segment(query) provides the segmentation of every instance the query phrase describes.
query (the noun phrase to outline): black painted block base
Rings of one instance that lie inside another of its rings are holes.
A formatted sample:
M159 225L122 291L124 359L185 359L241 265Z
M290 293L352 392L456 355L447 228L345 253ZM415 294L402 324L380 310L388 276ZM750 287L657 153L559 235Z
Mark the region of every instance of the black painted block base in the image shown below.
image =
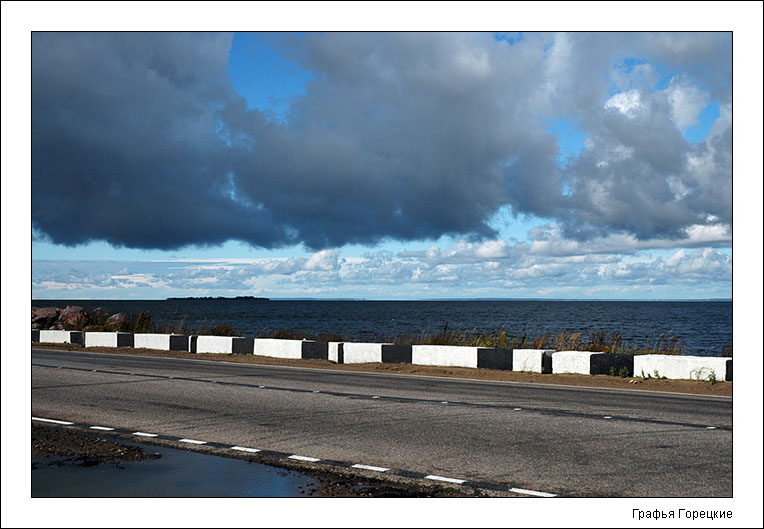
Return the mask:
M483 369L512 370L513 356L513 351L510 349L488 348L478 348L477 352L478 356L477 361L477 367Z
M382 363L399 363L412 364L412 345L402 345L382 344Z
M328 342L302 341L302 359L309 359L328 360Z
M590 370L590 374L595 375L611 375L611 368L616 374L620 374L620 370L625 366L628 370L628 377L633 376L633 354L624 354L618 353L616 354L597 354L591 356Z

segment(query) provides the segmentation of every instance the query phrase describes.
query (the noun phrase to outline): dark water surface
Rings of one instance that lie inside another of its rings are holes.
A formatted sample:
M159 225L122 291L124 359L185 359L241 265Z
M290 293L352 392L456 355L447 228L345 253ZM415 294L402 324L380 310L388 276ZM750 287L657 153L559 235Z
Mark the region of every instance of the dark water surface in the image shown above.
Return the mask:
M400 335L418 336L441 332L447 323L449 331L495 333L504 330L513 336L526 332L531 339L540 334L553 336L559 332L580 332L586 338L590 332L619 331L628 346L655 346L661 334L681 339L687 346L686 354L709 355L732 343L732 301L509 301L333 301L311 300L181 300L36 300L31 304L36 307L78 305L88 310L99 307L110 313L148 311L158 325L181 325L189 331L226 322L242 334L252 336L279 329L317 334L341 335L347 339L372 340L376 338L393 338Z
M66 463L60 466L54 462L62 462L66 458L55 456L33 456L32 461L34 465L31 475L32 497L66 497L70 498L115 497L292 497L304 497L310 489L318 485L315 479L297 472L241 460L162 447L144 447L146 453L159 453L161 457L153 460L121 463L122 469L113 463L101 463L91 466Z

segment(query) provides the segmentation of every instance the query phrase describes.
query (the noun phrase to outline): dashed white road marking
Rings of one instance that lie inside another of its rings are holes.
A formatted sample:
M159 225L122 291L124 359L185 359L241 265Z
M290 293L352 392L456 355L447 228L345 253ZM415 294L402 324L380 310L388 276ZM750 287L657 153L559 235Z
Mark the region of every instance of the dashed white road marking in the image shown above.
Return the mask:
M439 403L443 404L447 404L450 402L446 401L442 401Z
M354 468L363 469L381 472L384 472L390 470L387 468L374 466L359 464L355 464L351 466Z
M63 421L51 419L32 417L32 420L57 424L66 425L73 425L74 423L66 421Z
M709 426L705 428L711 430L713 430L717 428L713 426Z
M313 390L313 393L320 393L320 390Z
M378 399L381 397L379 396L372 396L372 399Z
M466 480L452 478L435 475L428 475L424 478L434 480L460 484L464 483Z
M523 409L521 408L517 407L512 409L515 411L520 411Z
M291 455L287 458L291 459L305 461L311 462L315 462L320 461L320 459L311 457L296 455Z
M546 493L532 490L517 488L510 488L509 490L512 492L529 495L541 497L556 497L555 494Z
M612 419L612 416L605 416L602 418L607 419Z
M253 448L238 446L232 446L231 449L234 450L252 453L256 453L261 451L261 450Z
M265 388L265 386L262 385L258 386L258 387L262 389L263 388Z
M542 497L555 497L555 494L520 488L510 488L509 491L521 494ZM467 480L453 478L429 474L423 479L427 479L458 484L464 484ZM389 468L359 464L352 464L352 468L362 469L380 472L385 472L390 470ZM73 422L36 417L32 416L32 420L64 425L73 425ZM289 455L288 459L310 462L317 462L322 459L312 457L296 455ZM256 453L262 451L258 449L236 445L230 447L230 449L250 453ZM198 440L183 438L178 441L198 445L203 445L208 442ZM132 435L147 437L158 437L158 434L135 431ZM116 429L111 427L99 426L89 426L90 429L106 431L112 431ZM708 426L707 429L717 429L713 426ZM607 416L604 418L613 418Z

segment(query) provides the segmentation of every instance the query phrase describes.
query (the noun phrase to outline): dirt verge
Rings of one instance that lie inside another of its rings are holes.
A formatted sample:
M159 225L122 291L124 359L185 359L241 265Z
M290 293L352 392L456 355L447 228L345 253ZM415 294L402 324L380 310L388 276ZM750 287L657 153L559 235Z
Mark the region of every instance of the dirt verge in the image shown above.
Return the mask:
M105 434L86 433L71 427L44 425L32 422L31 440L33 461L32 466L33 471L43 462L60 467L68 465L91 466L108 463L123 469L125 463L155 459L160 458L158 454L146 453L141 447L120 443L118 438L105 439ZM360 476L349 471L332 472L303 466L296 462L288 462L269 461L263 463L274 467L297 471L314 479L315 485L304 489L300 487L297 492L306 496L323 497L410 497L414 498L435 497L479 497L485 495L479 491L471 489L450 488L413 482L394 482ZM255 459L248 457L236 457L251 462Z
M58 456L53 459L55 465L75 464L83 466L93 466L102 463L109 463L120 466L125 462L143 461L158 458L158 454L147 454L139 447L126 445L110 441L93 435L47 427L32 423L31 438L31 450L32 456ZM33 462L33 471L36 466Z
M355 364L338 364L324 360L307 360L274 358L252 355L193 353L174 351L161 351L146 349L100 347L84 347L74 344L32 344L39 348L60 350L84 351L96 353L122 354L136 356L146 356L234 362L251 364L304 367L363 372L394 374L407 374L448 377L487 381L503 381L590 387L599 388L613 388L671 392L732 397L732 382L717 382L663 379L598 375L558 374L543 374L471 368L426 366L406 364L387 364L377 363Z

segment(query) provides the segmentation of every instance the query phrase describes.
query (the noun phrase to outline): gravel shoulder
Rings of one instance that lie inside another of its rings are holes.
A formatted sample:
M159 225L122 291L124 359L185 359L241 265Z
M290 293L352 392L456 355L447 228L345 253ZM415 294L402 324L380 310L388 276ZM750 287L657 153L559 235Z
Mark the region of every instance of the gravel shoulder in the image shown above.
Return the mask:
M471 368L424 366L405 364L387 364L377 363L355 364L339 364L323 360L293 360L250 355L191 353L175 351L161 351L146 349L99 347L84 347L73 344L49 344L34 344L34 347L55 350L85 351L95 353L120 354L136 356L147 356L233 362L251 364L303 367L373 373L426 375L489 381L502 381L607 388L670 392L732 397L732 382L717 382L661 379L633 377L622 378L618 376L565 374L542 374Z

